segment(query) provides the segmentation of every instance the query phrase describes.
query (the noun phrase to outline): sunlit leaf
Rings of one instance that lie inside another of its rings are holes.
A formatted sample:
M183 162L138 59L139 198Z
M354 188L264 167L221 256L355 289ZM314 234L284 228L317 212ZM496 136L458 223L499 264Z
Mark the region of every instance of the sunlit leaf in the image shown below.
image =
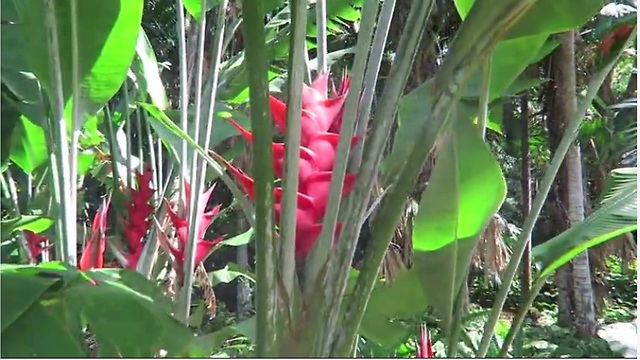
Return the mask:
M473 125L467 116L458 112L455 128L446 135L438 149L436 163L423 196L413 228L413 246L415 253L415 266L422 281L423 288L430 304L443 322L443 329L447 334L452 321L454 300L469 266L471 253L479 236L501 205L506 195L506 184L499 165L480 136L479 129Z

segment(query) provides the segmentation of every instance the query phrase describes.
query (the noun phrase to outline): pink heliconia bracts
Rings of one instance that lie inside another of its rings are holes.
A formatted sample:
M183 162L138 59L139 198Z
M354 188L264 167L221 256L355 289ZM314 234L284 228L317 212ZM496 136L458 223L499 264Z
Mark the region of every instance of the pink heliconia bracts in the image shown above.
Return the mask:
M350 82L348 77L344 77L339 91L333 89L331 98L326 97L329 75L326 73L318 75L310 87L303 84L302 99L302 119L301 144L299 162L299 179L295 253L297 258L304 259L312 248L319 235L329 196L331 178L340 136L339 132L344 110L344 106ZM271 95L269 99L272 118L283 135L286 129L286 117L287 105ZM276 177L281 179L283 175L285 151L284 143L273 143L273 166ZM250 198L254 199L253 180L241 171L225 161L226 165L234 175ZM356 174L346 174L342 195L346 196L352 189L356 178ZM276 221L279 221L281 204L281 188L275 188L275 209ZM230 121L251 144L254 135L234 121ZM357 143L358 137L352 137L351 146ZM338 223L337 232L342 227Z
M416 358L434 358L435 354L433 348L429 331L426 326L423 322L420 326L420 340L416 355Z
M197 200L196 223L196 244L195 267L208 256L213 247L223 240L223 235L211 241L204 239L204 234L214 218L219 212L221 206L219 205L209 211L205 211L207 205L214 188L213 186L203 193ZM167 208L179 242L179 248L170 243L168 245L170 250L174 256L178 265L183 266L185 259L185 254L184 249L187 243L188 231L188 222L187 218L178 216L168 203ZM184 203L188 204L191 190L189 182L185 181L185 199ZM185 214L188 214L188 206L185 206Z
M80 270L88 270L92 268L104 268L104 256L106 249L106 239L107 217L108 211L110 204L110 198L105 200L98 210L93 220L92 227L92 233L86 243L86 246L83 251L78 266Z

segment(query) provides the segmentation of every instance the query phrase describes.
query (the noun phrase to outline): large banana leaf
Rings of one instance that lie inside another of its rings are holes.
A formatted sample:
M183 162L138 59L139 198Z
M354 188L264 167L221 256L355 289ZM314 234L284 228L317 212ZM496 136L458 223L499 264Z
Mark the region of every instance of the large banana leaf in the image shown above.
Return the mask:
M541 268L541 277L549 275L558 268L568 262L578 254L594 246L620 235L637 229L637 167L621 168L613 170L609 177L609 188L604 194L601 207L583 221L550 240L533 248L532 253L533 259Z

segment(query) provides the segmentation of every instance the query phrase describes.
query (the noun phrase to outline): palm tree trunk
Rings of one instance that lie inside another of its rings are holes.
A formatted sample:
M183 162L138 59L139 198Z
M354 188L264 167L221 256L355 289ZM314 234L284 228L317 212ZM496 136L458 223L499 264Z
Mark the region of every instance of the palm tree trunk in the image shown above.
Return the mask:
M594 302L593 285L591 279L588 251L584 251L577 256L572 262L572 274L573 296L575 308L574 317L574 323L579 334L584 337L595 336L597 323ZM568 168L569 194L569 217L572 225L576 224L584 220L584 197L582 173L582 167L579 146L573 145L569 150L565 159Z
M547 121L550 149L552 153L556 151L571 112L571 105L567 106L571 100L575 98L575 71L573 59L573 44L571 32L557 35L560 45L551 55L550 74L551 81L548 86L549 100L547 105L549 114ZM572 273L570 263L559 268L555 273L554 280L558 290L558 326L571 326L573 322L573 308L571 279ZM553 200L550 199L553 206L553 235L557 235L569 227L569 222L567 210L568 200L568 179L566 161L561 167L556 179L556 189L553 194Z
M596 320L593 291L588 253L585 251L579 255L572 261L571 272L571 287L573 291L573 320L579 334L583 336L595 336ZM559 78L556 78L556 101L555 105L565 124L575 112L577 107L576 86L574 37L573 30L559 35L560 45L558 52L558 60L557 64ZM584 199L582 166L579 146L574 144L569 150L565 158L567 190L567 206L569 221L572 226L584 220Z

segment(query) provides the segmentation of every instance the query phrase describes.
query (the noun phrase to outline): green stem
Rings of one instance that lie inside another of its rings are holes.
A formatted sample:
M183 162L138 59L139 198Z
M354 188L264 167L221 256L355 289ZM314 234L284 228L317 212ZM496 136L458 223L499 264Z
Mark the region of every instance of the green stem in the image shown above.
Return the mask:
M189 90L187 85L188 81L187 70L186 40L185 19L185 14L182 0L176 0L177 23L176 24L178 36L179 73L180 87L179 102L180 110L180 126L187 131L188 127ZM188 173L188 145L186 140L182 140L181 144L180 161L180 174L183 179L187 177ZM180 191L180 198L185 199L184 184L180 183L179 187Z
M80 128L82 125L81 116L81 98L79 66L79 44L77 22L78 22L77 7L77 0L70 0L71 29L71 48L72 82L72 107L71 130L70 161L69 166L71 186L68 190L70 205L74 212L68 215L77 218L78 190L78 156L79 140L81 133Z
M268 95L267 58L263 55L267 53L264 29L264 6L263 1L243 2L243 24L246 58L246 62L249 78L250 110L252 129L255 135L253 145L253 167L255 198L256 271L257 275L256 300L257 304L256 327L256 357L267 357L276 355L277 327L277 313L276 304L277 296L276 275L276 239L274 235L273 192L272 145L272 123L269 110Z
M480 130L483 141L485 139L487 122L488 118L488 112L490 97L490 90L491 70L492 56L489 56L483 66L482 75L483 73L482 90L480 95L479 104L478 126Z
M365 130L369 122L370 115L380 69L387 37L395 8L396 0L385 0L382 6L378 20L371 50L369 57L370 57L365 74L361 104L360 114L357 120L355 132L361 139L355 147L353 151L350 167L352 171L357 171L361 164L363 150L366 137Z
M372 134L365 145L365 158L352 196L354 209L350 209L341 238L339 243L353 246L345 251L346 245L341 246L339 250L341 270L348 274L350 263L361 226L363 216L375 180L382 155L406 81L425 27L433 6L434 1L414 0L398 46L397 56L391 68L381 97L381 101L374 115ZM392 236L380 239L373 240L371 247L366 253L363 267L358 278L351 302L349 303L341 334L336 340L334 355L347 356L353 351L357 341L357 333L376 279L380 264ZM378 220L387 223L386 227L392 232L397 221L394 213L384 213L391 216ZM405 196L399 197L404 205ZM397 211L397 219L402 212Z
M64 98L62 84L61 62L60 58L55 7L55 0L46 0L45 4L47 9L45 19L49 48L49 63L51 70L51 80L53 85L51 102L54 121L49 130L55 134L54 152L51 166L53 181L54 201L58 208L57 230L56 255L70 266L74 266L78 263L76 249L77 243L76 220L77 209L76 205L71 203L72 197L68 195L68 189L72 189L72 179L71 179L69 139L67 133L67 125L64 115Z
M467 295L465 291L463 291L464 285L465 284L461 284L454 306L454 317L452 323L451 333L449 334L447 354L447 358L455 358L457 354L458 348L458 344L462 327L462 320L464 299ZM466 278L462 281L466 281Z
M11 172L9 168L7 168L4 173L0 173L0 184L4 197L10 200L12 204L13 214L17 217L21 216L19 203L18 198L17 190L11 175ZM20 231L19 239L20 238L18 250L19 257L21 261L27 262L30 260L30 256L28 244L25 236L24 231ZM5 178L5 173L9 179L8 182Z
M510 346L518 333L520 332L521 326L527 314L537 295L545 283L547 277L543 277L536 280L525 302L520 305L518 311L511 324L509 331L504 340L498 356L499 358L506 357Z
M182 287L178 296L176 315L177 319L187 324L188 322L191 304L191 298L195 264L195 251L197 243L198 211L198 199L201 191L198 187L198 172L197 151L193 151L190 164L190 174L188 179L191 184L189 198L185 199L189 204L187 213L188 217L187 240L184 248L183 277ZM202 111L202 94L205 38L206 34L206 11L202 11L199 26L196 62L195 111L193 138L197 141L199 136ZM202 9L206 9L206 0L201 0Z
M321 291L323 298L318 302L321 309L315 325L319 327L315 333L317 352L311 352L317 356L328 356L331 349L332 340L339 311L334 311L340 307L348 275L349 259L346 271L333 271L338 270L327 266L328 261L335 261L341 259L344 255L333 256L329 260L329 254L334 238L339 213L351 142L358 113L358 104L362 88L365 71L379 7L379 0L367 0L363 5L361 26L356 45L356 53L353 65L350 86L346 101L340 132L340 138L332 174L329 197L323 221L323 227L320 235L307 260L305 271L305 280L310 283L321 284L325 291ZM352 258L357 239L349 239L348 258ZM323 268L327 269L322 280L317 278Z
M324 73L328 70L327 59L327 23L326 19L327 15L326 4L326 0L316 0L316 12L317 34L316 38L317 44L317 71L320 73ZM306 20L306 0L305 0L304 4L305 14L304 16ZM293 16L293 10L292 12L292 18Z
M484 357L488 351L490 339L507 297L510 286L518 269L524 251L531 237L532 230L544 204L545 200L567 152L576 136L585 113L589 108L599 89L608 74L613 68L622 51L619 51L604 67L593 76L589 82L586 95L580 102L576 112L572 115L563 135L534 199L531 210L525 221L517 243L513 248L510 262L503 276L501 288L496 296L490 317L485 324L483 336L476 357ZM629 39L635 39L637 29L635 27ZM627 45L633 40L627 40Z
M290 2L292 27L289 48L289 55L287 107L286 131L285 138L286 149L284 165L282 204L282 211L279 230L280 236L280 268L284 289L288 299L293 300L295 276L295 259L294 255L295 245L297 205L297 199L300 150L301 142L302 92L305 75L305 63L304 55L307 23L306 18L306 0L294 0Z

